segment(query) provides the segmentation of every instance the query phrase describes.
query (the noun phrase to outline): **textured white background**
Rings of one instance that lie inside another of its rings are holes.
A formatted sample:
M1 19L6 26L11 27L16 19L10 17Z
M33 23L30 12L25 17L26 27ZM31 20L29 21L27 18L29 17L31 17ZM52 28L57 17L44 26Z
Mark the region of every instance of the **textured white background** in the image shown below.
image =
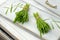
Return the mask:
M18 27L13 25L10 23L6 21L2 18L0 17L1 24L4 25L7 30L8 30L20 40L20 39L23 40L41 40L37 38L26 32ZM58 19L52 16L47 13L41 11L36 8L35 8L32 6L30 6L29 16L30 20L29 18L30 21L27 23L23 24L23 26L29 29L39 35L39 31L38 31L36 26L34 17L33 16L33 12L39 12L39 14L43 19L47 19L51 18L49 19L53 18L57 20L58 20ZM25 3L21 2L23 0L18 1L19 0L12 0L13 2L8 1L4 4L2 5L4 6L0 7L0 13L6 17L12 20L14 20L15 16L15 15L14 11L13 13L8 13L6 16L5 14L5 10L7 9L2 9L2 7L8 6L12 3L14 3L15 4L20 2L24 4ZM51 31L47 34L43 36L45 38L49 40L57 40L57 39L60 35L60 31L57 30L59 30L56 26L54 23L54 27L56 27L55 29ZM40 8L44 10L47 10L45 9L41 6L40 6L31 0L24 0L25 1ZM50 21L46 21L51 25L51 22L50 24L51 20L48 20ZM0 4L4 3L2 2L5 2L0 0ZM42 1L43 0L41 0L41 1ZM21 25L22 25L22 24L21 23Z

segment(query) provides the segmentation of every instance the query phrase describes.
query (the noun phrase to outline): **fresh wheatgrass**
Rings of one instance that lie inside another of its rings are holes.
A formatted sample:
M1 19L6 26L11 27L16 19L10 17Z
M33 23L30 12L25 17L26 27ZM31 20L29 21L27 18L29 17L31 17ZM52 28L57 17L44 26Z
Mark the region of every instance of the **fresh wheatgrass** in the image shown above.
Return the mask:
M28 21L29 19L28 13L29 9L29 6L31 5L27 4L26 4L21 11L16 12L16 16L14 22L14 23L19 22L23 23Z

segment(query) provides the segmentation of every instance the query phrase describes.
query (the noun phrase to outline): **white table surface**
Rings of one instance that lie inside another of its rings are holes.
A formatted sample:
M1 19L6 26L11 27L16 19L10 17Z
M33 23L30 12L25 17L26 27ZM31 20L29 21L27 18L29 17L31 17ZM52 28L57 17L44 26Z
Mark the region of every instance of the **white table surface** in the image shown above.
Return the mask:
M31 34L30 34L16 26L10 23L11 23L0 17L0 20L2 25L5 26L6 29L10 31L13 35L15 35L19 40L41 40L31 35ZM35 22L33 15L32 14L34 12L38 11L39 13L41 13L41 15L43 19L48 19L51 18L51 17L57 20L59 20L56 18L50 15L45 13L46 13L34 8L34 7L31 7L32 10L31 9L29 13L30 13L30 19L31 21L22 25L39 35L39 31L37 29L36 25L34 24ZM46 38L47 40L57 40L57 38L60 36L60 31L58 31L60 29L56 28L47 34L42 37ZM41 8L41 9L43 9L43 10L47 10L35 3L36 2L30 1L30 0L25 0L27 2L31 3L32 4L34 5ZM13 15L8 13L7 15L8 18L10 18L11 20L13 20L15 16L14 16L14 12ZM0 12L2 15L6 16L3 11L0 9L1 11ZM50 24L51 20L50 21L47 21L50 25L52 24ZM3 2L0 0L1 5ZM54 24L55 27L57 26ZM31 18L33 18L32 20ZM32 24L31 22L33 22ZM31 11L33 11L31 12ZM15 1L16 1L16 0ZM5 6L5 5L4 5ZM32 15L32 16L31 15ZM14 17L13 17L14 16ZM33 20L33 21L32 21ZM4 25L3 25L4 24Z

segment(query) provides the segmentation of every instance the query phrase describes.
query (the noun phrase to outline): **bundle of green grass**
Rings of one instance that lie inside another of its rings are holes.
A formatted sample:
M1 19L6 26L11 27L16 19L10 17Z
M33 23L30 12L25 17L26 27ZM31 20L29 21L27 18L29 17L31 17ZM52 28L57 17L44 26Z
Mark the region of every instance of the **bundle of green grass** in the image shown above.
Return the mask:
M37 27L40 33L41 38L43 33L44 34L48 33L51 29L49 25L48 26L48 22L47 24L44 20L43 21L41 17L39 17L38 12L33 14L35 15L34 16L36 20Z
M16 16L14 22L15 24L16 22L23 23L29 21L28 14L29 8L29 4L26 4L21 11L16 12Z

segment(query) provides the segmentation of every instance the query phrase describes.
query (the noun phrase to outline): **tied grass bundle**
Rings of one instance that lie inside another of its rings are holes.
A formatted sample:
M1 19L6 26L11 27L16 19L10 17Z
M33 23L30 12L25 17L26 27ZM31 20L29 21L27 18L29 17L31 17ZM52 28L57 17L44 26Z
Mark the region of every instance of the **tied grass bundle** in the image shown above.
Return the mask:
M29 8L29 4L26 4L21 11L17 12L16 13L16 17L14 21L14 23L19 22L23 23L28 21L29 20L28 15Z
M42 34L48 33L51 29L49 25L45 22L43 22L45 21L40 18L42 17L39 17L38 13L34 13L34 16L36 20L37 27L40 32L40 36L42 37Z

